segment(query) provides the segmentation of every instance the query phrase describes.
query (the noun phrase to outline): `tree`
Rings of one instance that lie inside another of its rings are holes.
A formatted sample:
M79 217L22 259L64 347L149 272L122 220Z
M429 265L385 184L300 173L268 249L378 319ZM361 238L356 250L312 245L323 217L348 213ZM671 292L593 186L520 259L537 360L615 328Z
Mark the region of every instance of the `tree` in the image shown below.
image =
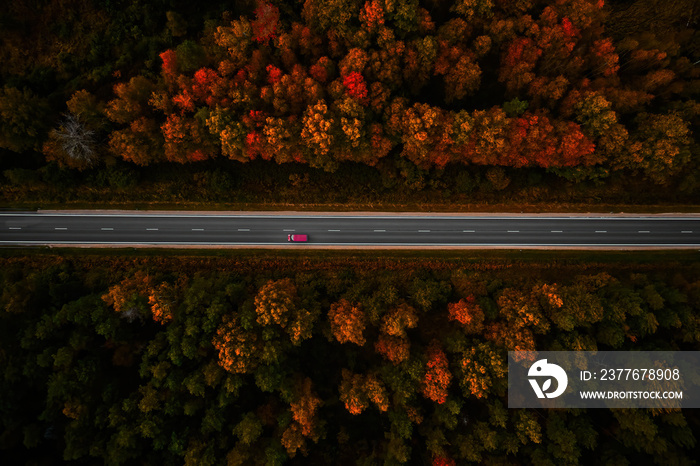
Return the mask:
M209 118L206 119L206 124L211 135L218 138L220 142L222 155L230 159L242 162L246 162L250 160L245 153L245 128L238 120L237 122L233 112L227 111L219 107L210 112Z
M404 42L392 40L379 50L373 50L368 54L363 51L361 57L367 57L362 64L363 68L366 64L366 73L367 79L370 84L370 89L378 82L391 91L394 92L401 88L406 83L404 75L410 75L411 71L416 71L417 62L411 66L408 61L405 69L402 61L406 48ZM419 81L424 74L427 80L429 76L429 69L424 69L419 71L416 77ZM355 71L359 73L363 72L362 68L357 67L347 72ZM405 60L410 60L411 57L406 56Z
M471 334L477 334L483 332L483 324L485 317L481 307L477 304L474 296L469 296L456 303L448 303L448 311L450 320L455 320L461 324L465 332Z
M50 110L46 100L36 95L27 89L20 90L13 87L4 86L0 91L0 147L19 153L32 148L38 148L41 141L45 138L48 127L47 120Z
M47 160L53 160L68 167L82 169L87 168L95 164L97 160L95 133L84 125L77 115L70 113L64 114L59 128L52 130L49 134L49 140L44 145L43 151L47 156Z
M111 286L108 292L102 296L102 300L108 305L113 307L115 312L119 313L121 317L131 322L137 319L143 319L147 308L147 298L149 290L153 287L153 278L142 271L137 271L133 276L125 278L118 284Z
M403 83L408 86L411 92L416 95L427 85L433 74L435 68L435 74L446 74L444 69L437 73L437 66L435 60L438 54L439 42L432 36L428 36L415 39L407 43L404 51L403 76Z
M427 104L415 104L406 110L401 120L403 148L402 155L421 168L428 168L433 165L444 166L450 159L448 148L451 142L452 125L447 114L438 107L433 107Z
M610 138L611 133L618 131L618 121L616 112L612 110L612 104L602 95L598 93L590 93L580 100L574 105L574 109L576 121L582 125L587 134L592 137L604 140L603 148L606 152L613 148L617 148L618 144L613 144ZM615 155L612 151L605 154ZM627 132L622 127L622 131Z
M613 76L619 71L619 57L615 51L615 47L610 38L605 38L593 42L589 55L592 59L592 67L597 68L605 76Z
M486 111L480 110L474 111L469 117L460 120L458 139L461 135L462 140L469 138L462 145L464 151L460 158L462 162L469 162L486 165L492 165L505 153L509 120L501 108L494 107Z
M409 358L410 343L409 338L392 336L382 333L375 344L375 350L385 358L396 365Z
M345 86L347 94L354 99L365 104L367 103L368 91L363 77L360 73L353 71L343 77L343 85Z
M268 158L273 157L277 163L286 163L295 161L300 163L307 162L313 165L311 160L307 161L304 157L299 142L299 136L301 132L300 124L295 117L284 118L266 117L263 129L262 150L260 153L263 158ZM320 160L327 162L329 165L320 165L332 172L333 163L332 159L320 157ZM257 141L251 140L251 146Z
M252 26L246 18L243 17L238 20L232 21L229 26L218 26L213 35L214 40L217 45L225 50L228 54L228 58L233 68L240 68L251 59L251 52L253 36Z
M104 113L104 102L100 101L97 97L86 90L79 90L74 93L66 103L68 112L74 115L80 119L88 130L95 131L99 131L104 130L108 123Z
M279 9L275 6L269 3L261 1L258 1L257 7L255 11L256 20L252 22L253 37L255 41L262 43L267 43L267 41L276 37L276 33L279 23Z
M354 304L345 299L341 299L340 301L331 305L328 315L330 322L333 334L339 343L354 343L360 346L364 345L366 341L363 334L366 324L366 317L359 304Z
M491 345L487 343L479 343L463 352L462 357L458 365L457 379L465 397L473 396L477 398L484 398L495 392L497 394L504 385L503 381L507 373L507 364L503 359L502 352L497 350Z
M534 71L537 61L543 53L533 40L527 37L518 37L509 44L507 49L503 55L499 69L499 81L505 83L509 92L514 93L528 85L535 77Z
M218 352L218 364L226 370L235 374L238 373L242 374L250 373L257 367L259 360L259 354L262 349L262 343L255 332L246 330L242 328L237 319L231 316L225 316L220 327L216 331L212 344Z
M185 40L176 47L176 52L177 58L176 62L179 70L184 73L191 73L205 65L207 60L206 53L203 48L199 43L189 40Z
M443 75L445 102L449 104L456 100L460 100L473 93L479 88L481 75L481 70L479 66L475 61L475 58L471 52L455 45L451 46L445 41L441 39L439 54L436 59L434 73L436 75Z
M316 61L309 69L309 74L317 81L324 84L331 81L333 79L335 72L335 63L325 55Z
M422 393L427 398L439 404L445 403L447 396L447 390L451 381L452 376L448 366L448 361L438 342L434 339L428 348L427 353L428 359L426 372L423 381Z
M379 0L369 0L364 3L359 15L359 18L364 28L369 32L373 32L381 26L384 25L384 10L382 5Z
M638 130L633 134L639 145L639 151L634 157L635 165L627 165L634 169L640 168L647 178L659 184L665 183L673 176L679 173L690 158L690 145L692 141L690 137L690 131L687 123L678 113L656 114L642 113L635 120Z
M394 308L383 316L380 330L389 336L407 338L406 329L415 328L418 322L418 317L414 308L406 303L401 303L398 307Z
M177 294L178 290L172 285L166 282L164 282L159 285L152 288L148 297L148 302L151 308L153 320L162 324L165 324L173 320L175 308L178 298Z
M116 98L108 102L105 113L110 120L116 123L128 125L140 117L148 115L149 103L152 94L155 89L155 85L149 80L142 76L135 76L127 83L119 83L114 86L114 91Z
M318 155L311 158L312 167L317 165L316 160L320 161L326 158L334 142L332 128L333 130L334 120L331 115L325 100L320 100L312 106L307 107L302 120L303 125L301 135L302 140L306 146Z
M163 160L163 136L155 120L144 117L135 119L127 128L114 131L110 134L109 141L109 150L117 157L136 164L144 166Z
M255 306L257 317L257 323L263 326L275 324L283 328L286 327L291 315L294 311L296 306L294 302L297 298L297 292L296 287L290 279L280 279L282 280L270 281L261 288L255 298Z
M384 385L376 376L369 374L368 375L354 374L345 368L341 370L342 380L339 387L340 400L345 404L345 408L353 415L358 415L368 407L370 402L376 405L379 410L384 412L388 410L389 404L389 400Z
M178 114L170 114L161 127L164 143L164 153L166 160L181 163L202 161L211 157L213 153L213 147L210 141L209 132L204 127L199 118L191 118Z
M316 414L318 409L322 404L322 400L312 390L312 381L308 377L296 382L292 400L290 404L290 408L293 418L293 422L288 425L282 436L282 443L291 457L294 457L297 451L300 450L306 455L305 439L308 438L315 442L320 438L321 433L317 424Z
M166 50L159 55L163 63L161 68L163 75L168 82L175 82L178 75L178 70L177 55L175 51L171 50Z

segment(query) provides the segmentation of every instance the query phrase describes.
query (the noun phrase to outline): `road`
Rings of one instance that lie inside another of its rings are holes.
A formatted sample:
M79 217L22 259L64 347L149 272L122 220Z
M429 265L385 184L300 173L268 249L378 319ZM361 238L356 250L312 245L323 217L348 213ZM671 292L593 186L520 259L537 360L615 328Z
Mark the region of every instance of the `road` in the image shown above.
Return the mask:
M173 213L82 213L42 212L0 213L0 245L84 245L241 246L280 246L293 247L318 246L355 247L381 246L432 247L565 247L584 248L589 247L612 248L640 247L645 248L700 248L700 217L691 215L674 217L664 216L625 217L608 215L568 216L512 216L436 214L432 215L382 214L359 215L347 214L237 214L233 215ZM290 234L308 234L309 242L305 244L289 244L286 236Z

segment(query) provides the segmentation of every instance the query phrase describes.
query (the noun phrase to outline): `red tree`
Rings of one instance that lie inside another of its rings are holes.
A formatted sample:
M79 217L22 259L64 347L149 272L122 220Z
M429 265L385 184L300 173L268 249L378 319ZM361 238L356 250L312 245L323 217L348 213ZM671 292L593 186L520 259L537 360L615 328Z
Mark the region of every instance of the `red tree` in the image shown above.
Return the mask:
M366 104L367 102L368 91L363 76L359 73L354 71L343 77L343 85L345 86L347 94L354 99Z
M483 329L483 322L485 318L484 314L480 306L477 304L474 296L470 296L455 303L448 304L448 309L450 320L455 320L462 324L466 332L471 333L480 333Z
M254 40L258 42L265 42L276 37L276 32L279 21L279 9L272 4L260 1L255 11L256 19L252 22L253 36Z
M440 347L438 341L433 341L428 349L428 357L427 370L423 380L423 385L422 392L425 397L440 404L446 402L447 393L447 389L451 381L452 375L449 370L447 357Z
M162 66L162 70L166 78L172 79L177 76L177 56L175 51L171 50L167 50L159 55L163 62Z

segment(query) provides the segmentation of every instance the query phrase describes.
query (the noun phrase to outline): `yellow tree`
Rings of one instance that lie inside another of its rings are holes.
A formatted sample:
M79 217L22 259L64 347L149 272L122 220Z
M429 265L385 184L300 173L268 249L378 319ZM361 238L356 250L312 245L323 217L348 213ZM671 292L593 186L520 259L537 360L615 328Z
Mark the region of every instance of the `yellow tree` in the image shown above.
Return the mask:
M375 375L369 374L365 375L355 374L346 369L341 369L342 379L339 389L340 399L344 404L346 408L351 414L355 415L359 414L368 407L370 402L376 405L379 410L383 412L387 411L389 406L389 399L384 385Z
M262 349L262 342L255 332L244 330L233 316L225 316L212 341L213 346L218 352L218 364L229 372L242 374L249 373L256 367L259 361L258 356Z
M312 151L318 154L323 159L329 152L334 141L332 129L335 120L331 117L325 100L320 100L313 105L308 107L304 113L302 123L303 125L301 135L303 143Z
M281 280L271 280L260 289L255 298L255 308L257 316L257 323L264 326L275 324L285 328L295 308L295 301L297 298L297 292L296 287L289 277Z
M692 141L688 123L678 113L658 114L641 113L635 120L638 128L634 136L639 142L640 149L635 158L636 166L640 168L648 179L660 184L667 182L672 176L678 174L689 160L691 155L690 148Z

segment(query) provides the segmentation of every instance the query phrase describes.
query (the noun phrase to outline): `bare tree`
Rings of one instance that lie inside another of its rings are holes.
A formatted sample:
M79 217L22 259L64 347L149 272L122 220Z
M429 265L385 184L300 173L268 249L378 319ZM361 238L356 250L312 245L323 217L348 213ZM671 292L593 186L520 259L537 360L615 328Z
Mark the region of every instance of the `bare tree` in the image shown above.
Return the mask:
M67 113L63 115L60 127L52 131L52 134L68 157L78 164L83 165L90 165L95 162L96 157L95 146L95 135L94 131L87 129L80 120L78 115L71 113Z

